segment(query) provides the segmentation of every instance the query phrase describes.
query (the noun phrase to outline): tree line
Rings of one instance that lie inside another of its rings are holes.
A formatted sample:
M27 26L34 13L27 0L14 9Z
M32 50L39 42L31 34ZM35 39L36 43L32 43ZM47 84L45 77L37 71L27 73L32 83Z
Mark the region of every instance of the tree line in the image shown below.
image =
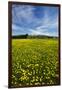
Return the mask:
M50 36L42 35L31 35L26 34L22 35L16 35L12 36L12 38L17 39L30 39L33 38L31 39L39 38L37 39L46 38L59 38L57 37Z

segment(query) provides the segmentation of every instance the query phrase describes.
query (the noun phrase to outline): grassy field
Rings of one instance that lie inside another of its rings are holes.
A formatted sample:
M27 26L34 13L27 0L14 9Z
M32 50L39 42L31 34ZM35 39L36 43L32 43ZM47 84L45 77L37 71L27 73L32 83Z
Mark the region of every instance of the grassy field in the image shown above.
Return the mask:
M12 42L12 85L13 87L18 86L25 86L40 85L49 85L58 84L59 82L59 77L58 68L59 66L58 61L59 63L58 56L58 40L56 39L13 39Z

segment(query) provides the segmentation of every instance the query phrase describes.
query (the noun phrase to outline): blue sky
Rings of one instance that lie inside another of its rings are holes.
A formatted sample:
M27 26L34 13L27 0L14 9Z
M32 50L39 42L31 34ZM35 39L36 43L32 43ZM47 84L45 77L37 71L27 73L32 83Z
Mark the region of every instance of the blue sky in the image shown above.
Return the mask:
M12 35L16 35L25 34L27 33L31 35L43 35L54 36L58 36L58 14L59 8L58 7L46 6L39 6L25 5L14 5L16 4L12 5Z

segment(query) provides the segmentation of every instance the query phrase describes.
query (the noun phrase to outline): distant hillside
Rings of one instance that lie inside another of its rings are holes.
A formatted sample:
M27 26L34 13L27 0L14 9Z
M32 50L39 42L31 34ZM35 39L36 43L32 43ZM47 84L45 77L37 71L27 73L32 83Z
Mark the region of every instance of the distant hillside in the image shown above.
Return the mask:
M30 35L27 34L23 35L16 35L12 36L12 38L17 39L30 39L33 38L31 39L39 38L37 39L46 38L57 38L59 37L52 36L40 35Z

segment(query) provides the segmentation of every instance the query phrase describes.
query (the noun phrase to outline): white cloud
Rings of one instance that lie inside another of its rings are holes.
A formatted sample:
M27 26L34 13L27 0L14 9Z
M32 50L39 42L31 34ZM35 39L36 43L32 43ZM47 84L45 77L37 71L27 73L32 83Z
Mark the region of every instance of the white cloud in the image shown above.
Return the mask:
M42 23L42 24L34 29L31 30L31 34L34 35L38 35L39 34L44 35L57 36L58 36L58 16L52 19L49 15L48 17L48 12L45 12L43 19L42 18L43 24L42 22L39 23ZM57 30L55 32L51 32L52 29Z
M44 30L32 30L34 29L30 30L32 35L50 35L47 31L45 34Z
M37 35L39 34L44 35L53 35L57 34L58 36L58 15L54 15L56 16L52 18L52 16L50 16L48 10L45 9L44 11L44 15L43 18L39 18L35 17L34 13L35 7L27 5L25 6L26 5L21 5L16 8L14 8L16 13L16 16L15 14L18 23L20 24L22 21L23 26L21 27L20 25L20 27L16 25L13 24L12 26L13 30L21 30L19 31L25 30L25 27L27 31L27 28L24 26L28 26L28 30L29 30L28 33L31 32L30 34L34 35L32 34ZM31 28L30 29L29 24L33 26L35 26L35 28ZM52 34L51 29L55 29L56 31L53 33ZM15 20L14 21L15 23Z
M17 30L15 31L21 30L21 27L18 26L14 24L12 24L12 30Z
M21 5L15 8L14 9L16 13L16 17L20 22L21 20L22 19L28 23L31 23L33 20L34 16L33 11L35 8L32 6L28 5L24 6L26 5Z

